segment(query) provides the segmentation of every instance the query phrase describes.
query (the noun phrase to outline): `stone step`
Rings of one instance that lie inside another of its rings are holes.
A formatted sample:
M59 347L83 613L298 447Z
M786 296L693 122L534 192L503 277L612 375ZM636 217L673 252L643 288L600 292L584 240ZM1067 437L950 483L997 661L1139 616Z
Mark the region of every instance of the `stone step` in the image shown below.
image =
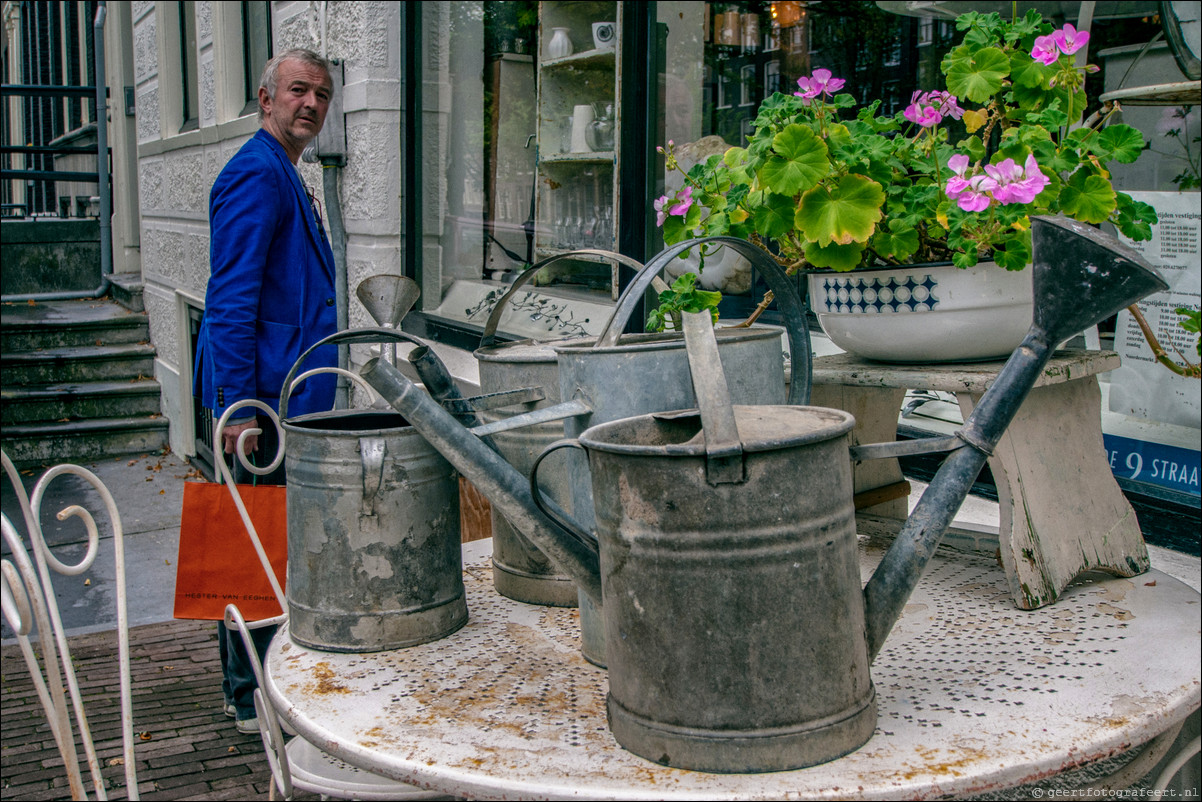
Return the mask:
M65 422L6 425L0 431L0 445L17 466L56 464L64 462L79 463L118 455L160 452L168 445L168 419L160 415L138 418L110 418Z
M6 385L0 389L0 423L6 426L14 424L127 416L140 417L160 412L160 384L152 379L118 381L65 383L24 387Z
M113 345L52 348L30 352L4 352L0 359L0 381L6 387L130 379L152 377L155 351L151 344L125 343Z
M149 342L148 318L144 312L133 312L107 299L84 300L29 303L6 303L0 306L0 344L5 354L67 347Z

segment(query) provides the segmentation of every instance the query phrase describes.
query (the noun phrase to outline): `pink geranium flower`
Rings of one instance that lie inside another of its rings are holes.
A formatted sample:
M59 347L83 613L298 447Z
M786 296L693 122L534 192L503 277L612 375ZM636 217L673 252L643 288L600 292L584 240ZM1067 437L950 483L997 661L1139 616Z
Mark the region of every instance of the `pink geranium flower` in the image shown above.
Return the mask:
M663 195L652 204L657 214L657 226L662 227L666 221L667 211L665 207L672 199L667 195Z
M958 104L957 97L945 91L933 91L924 94L919 100L920 103L928 103L937 108L940 114L951 117L959 121L963 115L964 111Z
M916 91L912 96L912 101L902 114L906 119L923 127L928 128L940 123L945 115L960 119L963 114L963 109L959 107L955 96L943 91L935 91L923 93Z
M1051 35L1037 37L1030 55L1035 60L1046 65L1055 64L1061 54L1072 55L1088 43L1089 35L1088 31L1077 31L1073 25L1067 23L1062 29L1055 31Z
M1052 34L1057 46L1064 54L1069 55L1073 54L1086 45L1089 39L1089 34L1086 30L1078 32L1072 24L1066 24L1063 29Z
M684 216L693 203L692 193L693 189L692 185L687 185L674 197L667 195L662 196L652 204L657 214L657 225L662 227L668 215Z
M1060 52L1055 40L1052 35L1036 37L1033 48L1030 54L1034 60L1046 65L1052 65L1059 59Z
M970 162L969 157L961 154L957 154L949 158L948 165L955 175L945 184L945 191L949 199L955 200L962 210L973 212L981 211L989 207L992 202L990 191L996 187L996 181L987 175L965 176Z
M1049 183L1049 179L1042 173L1036 160L1033 155L1029 154L1022 168L1011 159L1007 159L996 165L986 165L985 173L997 183L992 192L993 197L999 204L1031 203L1035 198Z
M811 76L804 76L798 79L797 84L802 91L793 94L808 100L819 96L832 94L842 88L845 84L845 79L833 78L831 71L823 68L817 68Z
M693 203L692 193L693 189L692 185L687 185L679 194L676 200L676 204L669 208L668 215L684 216Z

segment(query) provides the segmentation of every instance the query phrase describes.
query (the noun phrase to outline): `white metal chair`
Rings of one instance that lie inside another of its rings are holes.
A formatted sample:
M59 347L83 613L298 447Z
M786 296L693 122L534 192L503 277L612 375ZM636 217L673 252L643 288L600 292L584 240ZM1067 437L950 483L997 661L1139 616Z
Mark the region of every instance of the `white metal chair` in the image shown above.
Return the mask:
M264 679L262 666L250 635L250 628L238 608L232 604L226 607L225 625L240 633L258 684L253 697L261 735L273 777L270 799L275 799L277 788L286 800L292 800L295 790L321 794L325 798L364 800L423 800L445 798L443 795L364 771L326 753L301 737L294 737L285 743L276 711L262 690ZM276 622L280 619L269 619L259 624Z
M88 538L87 552L77 565L64 565L51 552L41 531L41 502L46 489L54 478L68 473L80 477L93 486L103 500L113 528L123 753L127 798L139 800L135 766L128 625L122 524L112 496L100 479L81 466L65 464L51 468L36 482L31 495L27 495L18 473L8 455L0 452L4 471L12 483L31 539L28 549L7 515L2 516L2 535L11 551L11 558L0 561L0 596L4 618L15 634L64 763L73 800L89 799L75 738L78 730L96 799L107 800L106 789L51 580L50 569L67 576L76 576L91 568L99 550L99 532L91 512L75 504L58 511L59 520L77 516L86 526ZM40 661L29 636L35 627L42 656Z
M446 796L364 771L326 753L299 736L285 743L278 715L263 691L264 674L262 665L250 635L252 629L283 623L287 618L287 614L248 623L235 604L226 607L225 626L240 633L258 685L253 696L260 731L273 779L270 798L275 800L277 789L286 799L292 799L296 790L320 794L324 798L363 800L420 800L446 798ZM234 500L259 558L266 572L282 611L287 609L284 593L239 494L232 475L224 460L218 459L215 463ZM284 456L284 435L276 414L270 407L256 400L244 400L231 405L215 424L214 443L222 443L221 434L228 419L244 407L254 407L267 416L280 432L280 450L270 465L261 468L251 465L241 456L243 449L241 438L236 449L244 467L253 473L264 475L274 471ZM357 375L335 368L320 368L297 377L292 386L319 372L333 372L345 375L361 384L362 380ZM243 433L242 438L261 432L256 428Z

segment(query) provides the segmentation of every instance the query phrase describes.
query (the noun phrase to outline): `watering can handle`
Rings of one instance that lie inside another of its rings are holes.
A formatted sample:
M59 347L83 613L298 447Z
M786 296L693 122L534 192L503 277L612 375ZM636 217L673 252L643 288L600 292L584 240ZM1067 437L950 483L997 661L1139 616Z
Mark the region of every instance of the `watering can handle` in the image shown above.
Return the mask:
M744 483L743 450L737 426L728 385L720 359L710 311L685 312L683 316L684 335L686 350L694 391L699 407L707 460L706 470L707 480L711 485Z
M312 352L322 346L336 343L359 344L387 342L408 342L418 345L425 345L423 341L411 335L396 330L379 327L366 327L342 331L326 337L310 346L294 363L286 377L282 389L279 407L279 417L282 421L286 418L287 406L292 390L292 383L298 369Z
M572 537L591 548L596 550L596 537L582 530L574 521L569 519L545 499L538 484L538 471L543 459L555 451L569 447L586 451L576 438L565 438L551 443L535 459L530 472L530 488L533 501L539 511Z
M632 258L612 251L597 249L581 249L551 256L533 265L519 275L508 290L498 299L487 320L479 346L481 348L493 345L496 339L496 330L508 301L520 288L536 276L543 268L557 261L567 259L578 259L583 256L606 259L630 268L637 273L643 268L642 264Z
M812 372L812 356L805 306L783 269L767 252L746 240L733 237L718 236L692 239L667 247L649 261L622 294L610 319L594 346L600 348L616 346L620 335L644 294L671 260L694 247L709 244L719 244L730 248L749 260L755 269L763 275L774 295L783 318L789 341L792 376L788 403L792 405L805 405L809 403Z

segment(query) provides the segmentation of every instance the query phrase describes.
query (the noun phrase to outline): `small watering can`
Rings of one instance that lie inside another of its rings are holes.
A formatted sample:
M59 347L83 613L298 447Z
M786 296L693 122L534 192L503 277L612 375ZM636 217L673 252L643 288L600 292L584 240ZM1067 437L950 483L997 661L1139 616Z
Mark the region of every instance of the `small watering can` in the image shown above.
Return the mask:
M1033 217L1035 319L1028 333L956 436L922 444L925 450L951 452L863 590L857 567L850 461L916 450L909 443L847 448L851 419L845 413L802 406L750 407L701 401L701 410L643 416L591 427L576 440L589 454L597 512L597 537L535 497L528 481L387 363L373 359L361 374L518 527L603 607L610 659L610 726L621 745L664 765L713 772L752 772L799 768L833 759L866 743L876 726L875 695L867 667L878 652L970 486L1059 342L1166 285L1138 254L1107 235L1070 220ZM700 399L722 390L709 344L690 356L696 393ZM708 581L704 600L694 589Z
M326 651L363 652L400 648L439 639L464 626L468 617L461 568L458 480L454 469L402 416L391 410L344 410L287 417L289 391L301 365L314 350L331 343L421 342L392 328L344 331L321 340L299 357L286 378L280 405L281 424L286 438L288 545L287 601L291 636L299 644Z

